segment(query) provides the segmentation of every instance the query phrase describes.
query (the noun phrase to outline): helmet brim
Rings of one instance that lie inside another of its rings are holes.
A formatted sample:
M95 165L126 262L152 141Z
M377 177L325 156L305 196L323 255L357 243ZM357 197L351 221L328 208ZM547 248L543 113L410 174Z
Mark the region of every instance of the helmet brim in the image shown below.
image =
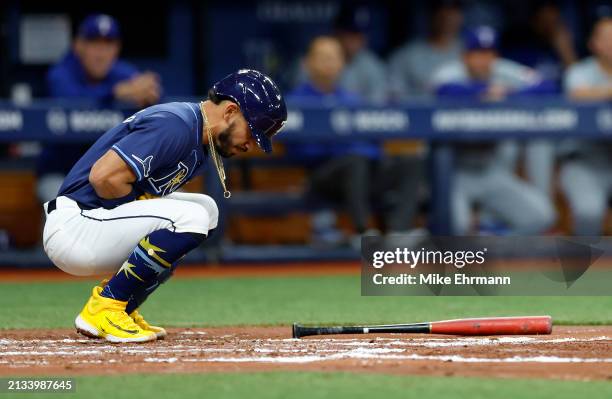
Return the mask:
M263 131L256 129L249 123L249 127L257 145L266 153L272 153L272 144L271 140Z

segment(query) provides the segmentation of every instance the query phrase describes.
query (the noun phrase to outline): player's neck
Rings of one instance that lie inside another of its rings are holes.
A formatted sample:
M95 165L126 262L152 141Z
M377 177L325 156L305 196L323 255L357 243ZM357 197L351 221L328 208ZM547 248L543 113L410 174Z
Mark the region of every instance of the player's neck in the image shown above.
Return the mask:
M215 112L214 105L211 101L207 100L200 103L200 108L202 113L202 117L204 122L203 129L201 133L202 137L202 143L207 146L209 140L206 128L211 128L211 132L214 136L214 122Z

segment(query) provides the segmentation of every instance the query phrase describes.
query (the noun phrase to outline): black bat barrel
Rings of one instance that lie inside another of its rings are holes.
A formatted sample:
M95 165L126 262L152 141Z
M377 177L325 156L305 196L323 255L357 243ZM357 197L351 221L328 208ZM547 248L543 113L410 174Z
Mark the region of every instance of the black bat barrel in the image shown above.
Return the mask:
M303 326L297 323L293 323L293 338L300 338L305 336L320 335L351 334L384 333L430 333L430 323L420 323L397 325L360 326L343 326L315 327Z

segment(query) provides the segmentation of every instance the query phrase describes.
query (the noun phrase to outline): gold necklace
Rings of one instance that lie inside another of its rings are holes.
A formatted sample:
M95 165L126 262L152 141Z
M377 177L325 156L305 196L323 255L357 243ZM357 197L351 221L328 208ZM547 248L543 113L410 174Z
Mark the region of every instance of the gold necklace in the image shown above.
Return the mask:
M231 198L231 192L227 189L226 184L226 176L223 164L215 148L213 140L212 132L208 122L208 118L203 106L203 102L200 102L200 109L202 113L204 120L204 125L203 129L205 129L207 134L208 140L209 150L217 171L224 193L224 198Z

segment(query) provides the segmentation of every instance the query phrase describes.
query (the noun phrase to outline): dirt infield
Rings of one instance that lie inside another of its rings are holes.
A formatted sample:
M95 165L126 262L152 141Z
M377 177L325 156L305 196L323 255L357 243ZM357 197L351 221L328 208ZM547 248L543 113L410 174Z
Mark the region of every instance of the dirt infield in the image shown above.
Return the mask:
M612 380L612 326L600 327L584 326L580 327L556 327L550 336L463 337L392 334L377 336L339 336L311 337L299 340L290 338L290 327L245 327L189 329L171 329L167 340L144 344L119 345L85 338L70 330L0 330L0 375L42 374L47 375L114 374L130 372L189 372L295 370L376 372L405 375L472 376L585 380Z

